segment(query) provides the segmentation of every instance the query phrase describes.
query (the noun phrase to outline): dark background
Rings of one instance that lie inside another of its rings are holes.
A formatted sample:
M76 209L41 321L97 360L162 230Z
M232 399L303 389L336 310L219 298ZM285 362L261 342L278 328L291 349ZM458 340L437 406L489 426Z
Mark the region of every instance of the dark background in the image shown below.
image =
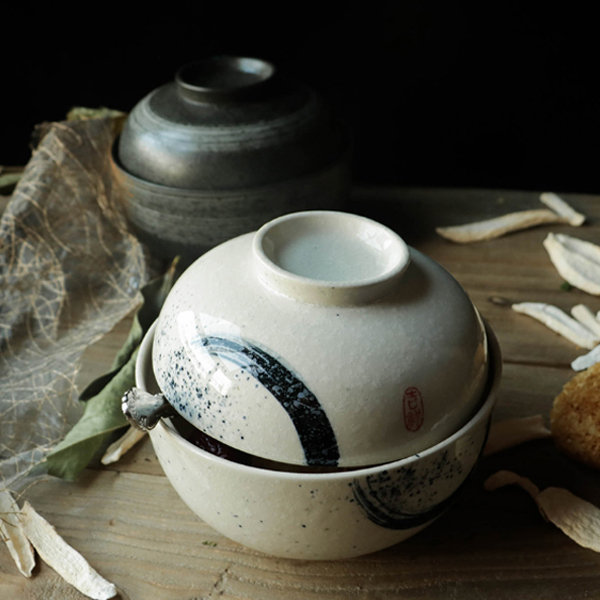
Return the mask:
M35 123L63 119L71 106L108 107L129 111L142 96L171 79L178 66L200 57L223 53L256 56L274 61L276 65L319 89L353 128L355 139L353 178L360 183L438 186L470 186L600 193L600 172L599 29L592 3L583 8L576 3L480 2L473 8L454 2L360 2L358 6L326 2L278 2L267 10L259 3L216 3L94 4L68 10L54 7L14 6L2 10L2 127L0 135L0 165L23 165L30 157L29 140Z

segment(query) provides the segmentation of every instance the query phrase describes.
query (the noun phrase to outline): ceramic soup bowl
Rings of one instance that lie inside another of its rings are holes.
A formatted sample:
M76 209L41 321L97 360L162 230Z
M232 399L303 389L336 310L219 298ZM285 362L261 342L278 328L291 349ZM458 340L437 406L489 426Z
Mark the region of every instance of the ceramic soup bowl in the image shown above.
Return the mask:
M490 346L490 371L487 384L472 414L458 430L429 448L402 459L371 467L320 473L285 471L261 468L226 458L198 447L180 434L171 419L162 419L150 432L151 441L164 472L182 499L201 519L228 538L251 548L279 557L313 560L349 558L380 550L407 539L435 520L453 501L475 466L484 445L499 379L501 361L498 347L492 332L488 330ZM137 360L136 379L138 388L154 393L159 390L152 369L156 323L144 338Z
M434 446L463 427L480 404L488 376L488 343L485 327L470 299L453 277L437 263L407 245L394 231L365 217L334 211L307 211L288 214L268 222L258 230L223 243L194 262L175 283L158 317L152 355L155 376L163 396L186 421L216 440L251 455L291 465L322 467L362 467L404 458Z

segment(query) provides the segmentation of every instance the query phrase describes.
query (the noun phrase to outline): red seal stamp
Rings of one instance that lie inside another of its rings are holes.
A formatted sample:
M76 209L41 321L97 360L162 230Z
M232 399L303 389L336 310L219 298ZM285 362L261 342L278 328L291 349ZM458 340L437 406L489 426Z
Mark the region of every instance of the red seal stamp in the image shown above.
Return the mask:
M403 408L404 422L405 426L408 431L415 432L419 430L423 424L424 420L424 404L422 395L420 391L417 387L411 386L405 390L403 398Z

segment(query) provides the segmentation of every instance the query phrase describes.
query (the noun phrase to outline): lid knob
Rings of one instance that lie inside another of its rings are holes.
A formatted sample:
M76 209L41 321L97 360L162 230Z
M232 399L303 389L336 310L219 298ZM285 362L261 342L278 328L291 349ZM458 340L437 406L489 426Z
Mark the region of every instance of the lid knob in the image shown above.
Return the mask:
M275 67L269 62L254 58L230 56L216 56L187 64L180 68L175 75L175 81L180 95L187 100L197 102L211 102L227 100L233 100L253 94L262 89L268 81L272 79L275 73Z

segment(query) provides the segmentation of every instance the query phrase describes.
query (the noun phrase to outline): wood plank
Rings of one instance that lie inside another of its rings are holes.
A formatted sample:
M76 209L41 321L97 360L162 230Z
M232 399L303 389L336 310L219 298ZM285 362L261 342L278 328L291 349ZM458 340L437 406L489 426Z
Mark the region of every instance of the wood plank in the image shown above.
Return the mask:
M598 588L600 581L600 555L581 549L540 517L529 498L519 490L502 490L489 494L482 489L483 478L498 467L523 462L523 449L486 460L457 505L428 530L393 548L360 559L332 562L291 561L268 557L228 541L195 517L177 496L164 477L122 472L87 472L80 482L73 484L53 480L38 484L27 493L31 502L105 577L117 583L125 598L264 598L357 598L448 597L570 597L555 595L556 591L575 593ZM532 468L539 483L541 476L535 462L551 464L556 478L556 466L573 467L558 456L547 441L528 444L526 471ZM66 587L43 567L32 581L40 593L51 589L66 593Z
M550 225L518 232L493 240L469 244L458 244L445 240L435 233L435 226L469 222L524 209L542 207L538 193L506 190L420 189L385 190L364 188L356 191L349 208L385 223L403 236L407 242L443 265L465 288L484 317L488 319L499 339L505 361L569 366L572 360L585 351L573 345L531 318L492 304L489 299L495 296L503 297L513 302L538 301L554 304L568 312L574 304L585 303L594 311L600 310L600 298L575 289L565 292L561 287L563 281L550 261L542 243L548 232L560 232L597 242L600 238L598 197L579 194L563 194L575 208L588 216L586 224L578 228L567 225Z
M550 440L534 442L485 458L456 504L432 526L410 540L382 552L352 560L332 562L294 561L271 558L230 542L194 516L169 486L147 438L115 465L88 470L77 484L48 479L27 490L26 497L100 572L119 587L122 599L193 600L210 598L237 599L404 599L490 598L557 599L592 597L600 587L600 555L579 547L540 516L532 500L518 488L505 488L489 494L483 488L484 479L498 469L510 469L532 478L538 486L560 485L600 506L600 479L596 473L560 455ZM574 290L566 293L541 244L548 231L562 231L587 239L600 239L600 198L586 195L564 195L577 209L589 215L589 222L580 229L563 226L541 227L475 245L455 245L435 235L434 226L465 222L540 205L536 193L500 190L361 189L355 193L347 209L381 220L400 232L408 242L443 264L466 289L499 338L505 365L494 420L541 413L547 420L553 399L573 373L568 364L582 351L533 320L490 301L492 296L550 302L567 309L580 301L599 311L600 299ZM0 598L82 599L49 568L41 565L30 582L19 576L4 547L0 548ZM78 379L80 387L106 371L129 329L130 317L86 352Z
M101 339L88 347L84 352L81 359L78 372L75 380L77 389L80 393L91 382L109 371L113 360L126 339L130 329L133 315L129 315L117 323L110 332Z

